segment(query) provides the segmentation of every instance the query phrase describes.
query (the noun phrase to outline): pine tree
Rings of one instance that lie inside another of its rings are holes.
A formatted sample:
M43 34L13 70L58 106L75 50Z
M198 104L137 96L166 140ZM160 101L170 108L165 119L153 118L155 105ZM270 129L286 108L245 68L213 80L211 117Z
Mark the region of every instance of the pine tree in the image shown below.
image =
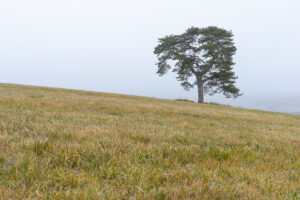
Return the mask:
M231 31L212 26L201 28L192 27L186 30L186 32L180 35L170 35L163 38L159 38L159 44L154 51L158 58L157 66L158 66L157 74L161 76L167 73L169 69L177 73L177 78L186 91L197 85L198 89L198 103L204 103L204 94L214 95L214 94L222 92L227 98L240 96L240 90L234 86L237 77L232 70L232 66L236 63L233 62L233 56L236 52L236 48L233 42L233 35ZM196 81L193 83L190 82L190 78L194 76ZM175 64L171 67L170 61Z

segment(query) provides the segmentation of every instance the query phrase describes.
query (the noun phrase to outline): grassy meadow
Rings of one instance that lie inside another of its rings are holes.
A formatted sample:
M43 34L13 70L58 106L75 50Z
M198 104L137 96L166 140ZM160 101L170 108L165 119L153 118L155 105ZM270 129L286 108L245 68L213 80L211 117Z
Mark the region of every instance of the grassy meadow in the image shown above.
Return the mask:
M235 108L224 106L167 100L121 95L6 84L0 84L0 199L296 199L300 194L300 116Z

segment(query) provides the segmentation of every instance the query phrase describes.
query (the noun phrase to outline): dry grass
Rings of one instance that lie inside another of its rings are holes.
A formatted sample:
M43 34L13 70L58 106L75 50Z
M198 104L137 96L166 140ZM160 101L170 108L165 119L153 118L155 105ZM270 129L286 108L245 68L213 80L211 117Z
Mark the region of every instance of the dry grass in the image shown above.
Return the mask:
M194 103L100 93L0 84L0 198L7 199L120 199L291 199L300 194L300 116L242 109L208 104L199 105Z

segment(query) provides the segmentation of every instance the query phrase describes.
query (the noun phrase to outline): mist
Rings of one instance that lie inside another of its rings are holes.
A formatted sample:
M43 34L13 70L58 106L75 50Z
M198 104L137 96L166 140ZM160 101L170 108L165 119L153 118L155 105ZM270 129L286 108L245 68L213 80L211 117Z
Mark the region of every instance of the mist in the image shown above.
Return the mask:
M158 42L158 38L171 34L180 34L190 27L205 27L211 25L232 30L237 48L237 53L234 57L235 65L234 70L239 78L236 85L244 95L237 99L227 99L221 95L205 96L206 101L247 108L293 113L300 112L300 62L299 58L300 34L300 1L296 0L279 1L269 0L264 1L252 0L243 1L233 0L219 1L215 0L205 1L200 0L146 1L130 0L126 1L116 0L111 1L73 0L57 1L59 0L46 1L30 0L26 1L16 0L2 1L0 8L0 82L87 90L171 99L182 98L196 100L196 90L184 91L177 81L175 74L169 73L165 76L159 77L156 73L156 65L157 59L153 53L154 48Z

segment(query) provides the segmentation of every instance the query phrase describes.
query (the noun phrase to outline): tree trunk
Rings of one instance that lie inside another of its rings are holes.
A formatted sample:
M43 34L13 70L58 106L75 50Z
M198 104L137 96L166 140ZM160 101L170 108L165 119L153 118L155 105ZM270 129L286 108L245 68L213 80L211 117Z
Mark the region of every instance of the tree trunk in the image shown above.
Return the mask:
M204 103L204 98L203 85L202 76L197 76L197 80L198 94L198 103Z

